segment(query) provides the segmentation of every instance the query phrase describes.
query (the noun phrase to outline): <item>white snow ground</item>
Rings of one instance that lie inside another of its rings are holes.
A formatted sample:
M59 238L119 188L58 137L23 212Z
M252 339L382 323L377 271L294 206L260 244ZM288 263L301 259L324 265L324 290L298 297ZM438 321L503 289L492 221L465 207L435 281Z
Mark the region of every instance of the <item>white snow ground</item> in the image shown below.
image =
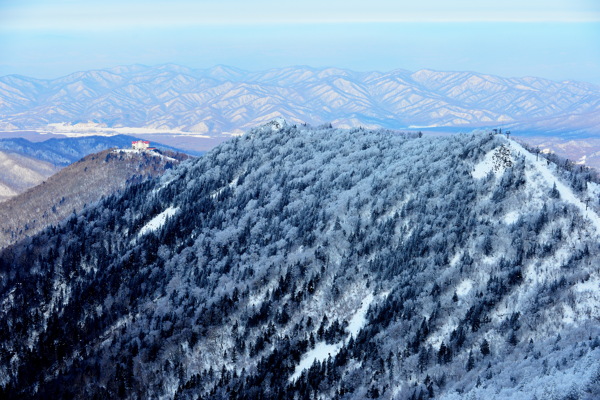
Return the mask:
M600 235L600 218L597 213L590 208L586 209L585 203L578 198L574 193L573 190L558 180L550 170L548 169L546 160L542 158L536 161L536 156L525 150L519 143L512 141L507 141L508 145L513 153L518 153L525 157L526 161L533 166L544 181L548 184L550 188L555 184L563 201L570 203L577 207L585 217L589 219L595 229L597 235Z
M578 208L584 216L588 218L595 229L596 234L600 236L600 216L590 208L586 209L585 203L576 196L572 189L563 183L552 173L548 167L547 162L543 157L536 160L536 156L526 150L519 144L512 140L505 140L505 144L511 151L511 158L518 154L524 157L527 163L534 168L534 178L538 177L550 187L551 189L555 183L556 187L560 194L562 200L572 204ZM494 170L493 157L496 149L487 153L482 161L475 166L472 172L472 176L477 179L481 179ZM505 216L505 223L514 223L518 218L518 214L510 213ZM504 171L499 170L494 173L499 174Z
M489 172L493 170L493 157L495 149L487 153L482 161L475 166L472 172L472 176L476 179L480 179L486 177Z
M344 342L340 342L335 344L327 344L324 342L317 342L314 349L308 351L302 358L300 362L296 368L294 374L290 377L289 381L294 381L299 378L303 371L311 367L315 361L321 362L325 360L330 356L335 357L341 348L343 343Z
M369 294L363 301L360 308L354 315L350 321L347 329L349 333L352 337L356 337L360 331L365 325L367 321L366 318L366 314L370 305L374 299L373 295Z
M297 365L293 375L289 379L289 381L294 381L299 378L303 371L311 367L315 361L321 362L325 360L330 356L335 357L340 350L344 343L348 341L350 337L356 337L357 335L367 322L366 318L366 314L370 305L373 301L375 297L371 294L368 294L363 300L360 307L350 320L347 329L349 337L346 341L341 341L335 344L327 344L324 342L319 342L315 344L315 348L310 350L303 355L299 364Z
M156 230L163 226L167 219L168 218L173 216L179 211L179 207L175 208L174 207L170 207L165 210L153 218L145 225L139 230L138 237L148 233Z

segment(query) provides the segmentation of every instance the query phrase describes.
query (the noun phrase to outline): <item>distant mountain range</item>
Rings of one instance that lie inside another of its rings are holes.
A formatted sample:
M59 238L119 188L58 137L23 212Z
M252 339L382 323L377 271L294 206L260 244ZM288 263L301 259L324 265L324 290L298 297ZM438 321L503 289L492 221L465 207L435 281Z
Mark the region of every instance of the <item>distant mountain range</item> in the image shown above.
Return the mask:
M480 127L502 126L525 132L592 134L600 133L600 87L589 83L569 81L557 82L535 77L507 78L471 72L443 72L428 70L413 72L402 70L387 72L357 72L336 68L315 68L300 66L253 72L222 66L206 69L192 69L174 65L149 66L131 65L102 70L78 72L58 79L46 80L14 75L0 77L0 129L11 130L30 129L60 131L131 133L126 129L141 128L160 132L191 133L213 138L222 134L236 134L280 116L292 123L307 123L315 125L330 122L337 127L383 127L393 129L416 129L433 128L474 129Z

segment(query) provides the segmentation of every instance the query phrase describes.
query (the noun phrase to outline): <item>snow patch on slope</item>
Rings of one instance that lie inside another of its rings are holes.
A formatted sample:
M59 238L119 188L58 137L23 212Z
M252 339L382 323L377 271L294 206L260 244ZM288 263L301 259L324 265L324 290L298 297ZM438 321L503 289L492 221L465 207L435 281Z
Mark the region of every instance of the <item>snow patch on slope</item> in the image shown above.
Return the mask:
M153 218L145 225L139 230L138 236L141 236L150 232L155 231L163 226L167 219L173 216L179 211L179 207L173 208L175 207L170 207L165 210Z
M167 160L168 161L174 161L176 162L177 160L171 157L167 156L164 155L152 150L132 149L116 149L112 151L112 152L116 154L125 154L130 156L134 154L144 154L156 157Z
M351 319L347 328L348 331L352 337L356 337L361 329L365 326L367 321L366 316L368 309L374 298L372 294L369 294L363 301L360 308Z
M17 195L19 193L7 186L0 183L0 201L2 201L6 198L12 197Z
M348 342L349 338L345 341L341 341L334 344L328 344L324 342L319 342L315 344L315 348L310 350L302 356L300 362L296 368L293 375L288 379L293 382L299 378L303 371L311 367L315 361L321 362L328 359L328 357L335 357L344 344ZM363 300L360 307L353 316L350 321L347 330L351 337L356 337L360 331L367 323L366 314L375 297L371 294L368 294Z
M503 145L493 149L486 154L481 162L474 166L472 173L472 176L476 179L480 179L486 176L492 171L497 175L503 173L504 169L511 167L514 163L509 147Z
M466 279L459 284L456 289L457 296L463 297L468 294L471 290L473 286L473 281L469 279Z
M290 381L294 381L299 378L303 371L311 367L315 361L321 362L325 360L329 357L334 357L338 353L342 346L343 342L339 342L335 344L327 344L324 342L319 342L315 344L315 348L307 352L302 358L299 364L296 368L294 374L291 376Z
M427 340L428 343L434 348L439 349L442 343L445 339L450 337L452 331L454 331L458 326L460 322L458 318L454 316L450 316L446 321L436 332L431 334Z
M579 283L575 285L574 289L578 292L585 292L596 293L600 295L600 279L599 277L595 277L592 279L590 279L584 282Z
M485 155L482 161L477 164L474 168L472 172L473 178L478 179L484 178L486 176L493 170L493 163L492 159L494 150L492 150Z
M504 217L504 223L508 225L509 225L513 224L517 222L519 218L519 212L515 211L509 211Z
M233 178L232 181L227 184L227 185L216 190L210 195L211 199L215 199L216 198L227 188L232 188L236 186L241 175L242 174L239 174Z

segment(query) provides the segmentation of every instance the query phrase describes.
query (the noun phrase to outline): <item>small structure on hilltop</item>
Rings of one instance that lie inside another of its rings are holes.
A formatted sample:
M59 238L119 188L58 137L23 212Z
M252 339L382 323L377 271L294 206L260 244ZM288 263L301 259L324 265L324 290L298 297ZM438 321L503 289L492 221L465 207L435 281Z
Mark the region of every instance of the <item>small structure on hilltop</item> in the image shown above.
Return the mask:
M150 147L150 142L148 141L139 140L137 141L132 141L132 148L135 150L153 150L155 149Z
M496 129L497 128L493 129L489 132L490 136L496 135L500 135L504 132L502 132L502 128ZM510 137L511 131L507 130L505 130L504 134L506 135L507 139L511 138Z

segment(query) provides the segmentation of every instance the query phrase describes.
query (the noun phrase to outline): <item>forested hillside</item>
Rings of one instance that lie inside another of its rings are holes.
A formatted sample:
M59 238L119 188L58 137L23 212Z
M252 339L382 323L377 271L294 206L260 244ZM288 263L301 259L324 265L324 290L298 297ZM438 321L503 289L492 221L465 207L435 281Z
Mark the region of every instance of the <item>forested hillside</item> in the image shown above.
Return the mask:
M61 169L91 154L114 148L131 148L131 142L138 139L134 137L125 135L115 135L113 136L94 136L67 138L51 138L47 140L33 142L23 138L0 138L0 202L20 194L42 182ZM157 143L151 143L162 150L178 152L177 149ZM201 155L197 152L188 152L193 155Z
M90 154L97 153L110 148L130 148L132 141L140 139L135 137L126 135L115 135L111 136L96 136L61 138L51 138L47 140L39 142L32 142L23 138L4 138L0 139L0 150L16 153L52 164L59 167L65 167L77 161ZM176 151L178 150L161 144L153 143L153 146L157 146L164 150Z
M431 137L387 131L340 130L271 124L258 128L164 174L161 178L138 184L0 253L0 396L5 398L252 399L302 398L473 399L594 399L600 397L600 285L598 200L584 202L596 190L591 175L580 169L558 174L562 167L529 153L505 137L482 135Z
M154 152L122 150L106 150L101 152L89 155L54 174L40 184L0 204L0 248L10 245L25 237L34 235L51 224L55 225L73 213L79 212L86 206L98 202L102 197L121 191L129 185L141 182L160 175L189 157L185 154L170 152Z

